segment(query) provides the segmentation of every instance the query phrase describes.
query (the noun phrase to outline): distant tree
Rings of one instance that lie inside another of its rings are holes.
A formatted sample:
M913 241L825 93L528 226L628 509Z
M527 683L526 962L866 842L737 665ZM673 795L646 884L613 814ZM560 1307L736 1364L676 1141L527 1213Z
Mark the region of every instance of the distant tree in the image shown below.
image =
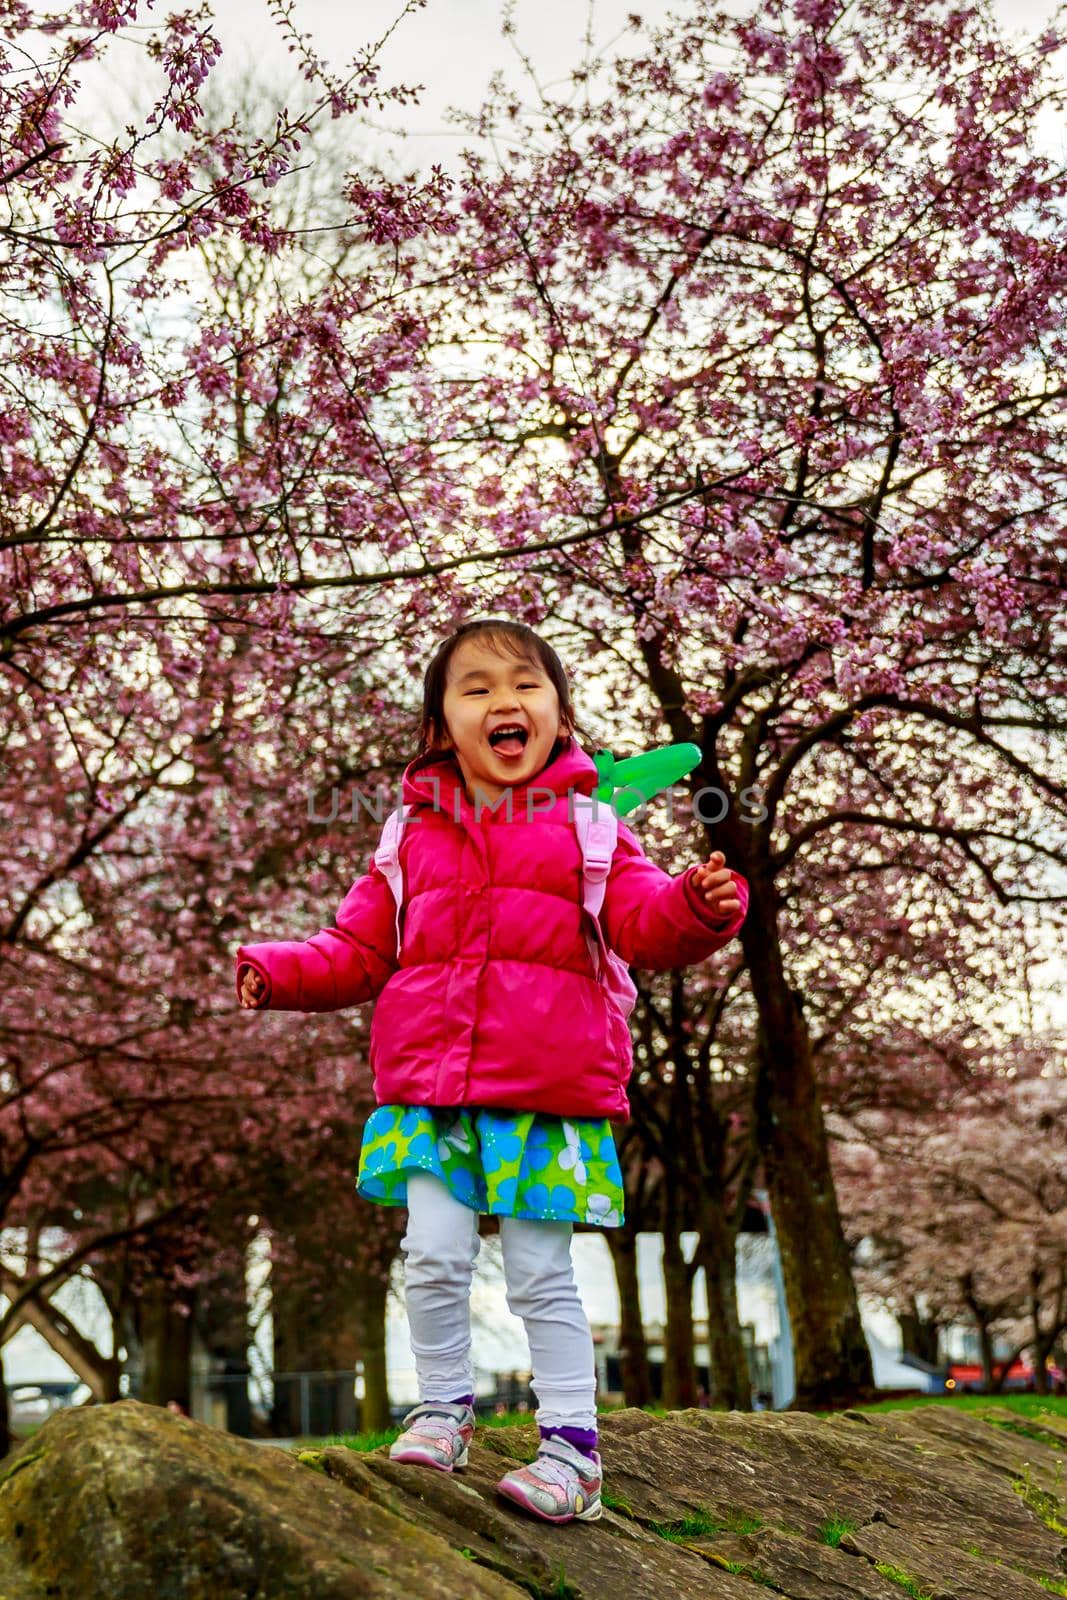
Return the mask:
M1028 1062L1018 1060L980 1090L947 1095L937 1112L910 1116L899 1109L869 1112L840 1125L839 1178L849 1234L865 1246L860 1280L898 1314L920 1303L933 1323L971 1326L978 1335L985 1388L999 1391L1014 1361L1029 1351L1038 1392L1048 1393L1048 1363L1067 1329L1067 1154L1063 1134L1067 1104L1067 1079L1052 1052L1035 1040ZM1012 1343L1011 1355L996 1360L993 1346L998 1335Z

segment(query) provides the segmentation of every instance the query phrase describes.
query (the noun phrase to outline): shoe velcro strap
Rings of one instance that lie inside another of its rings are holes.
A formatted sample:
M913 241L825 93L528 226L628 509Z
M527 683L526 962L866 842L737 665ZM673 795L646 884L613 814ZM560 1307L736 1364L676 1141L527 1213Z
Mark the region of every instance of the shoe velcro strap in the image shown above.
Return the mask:
M421 1403L412 1409L403 1419L403 1426L407 1426L420 1417L435 1415L443 1416L457 1422L465 1421L471 1408L462 1404L429 1401Z
M590 1469L595 1469L595 1463L567 1441L551 1436L541 1441L538 1451L538 1456L550 1456L554 1459L573 1467L577 1467L580 1461L585 1463Z

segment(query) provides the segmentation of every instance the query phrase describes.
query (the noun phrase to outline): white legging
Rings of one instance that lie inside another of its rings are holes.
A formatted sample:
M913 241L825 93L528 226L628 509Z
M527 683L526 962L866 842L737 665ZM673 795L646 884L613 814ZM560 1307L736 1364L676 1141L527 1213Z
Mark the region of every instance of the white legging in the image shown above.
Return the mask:
M405 1258L405 1297L420 1400L453 1400L474 1390L471 1356L470 1289L473 1266L480 1248L477 1213L454 1198L443 1182L431 1173L408 1174L408 1227L400 1246ZM577 1292L570 1255L571 1223L500 1217L500 1227L508 1307L524 1321L531 1354L532 1387L539 1403L535 1417L539 1425L596 1428L595 1367L591 1331Z

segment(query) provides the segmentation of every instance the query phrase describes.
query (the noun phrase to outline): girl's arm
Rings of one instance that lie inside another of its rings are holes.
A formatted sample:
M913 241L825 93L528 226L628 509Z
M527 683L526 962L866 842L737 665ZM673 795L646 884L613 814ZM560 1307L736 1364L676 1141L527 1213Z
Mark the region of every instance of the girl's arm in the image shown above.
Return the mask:
M675 878L647 859L632 831L620 819L617 845L606 887L602 918L606 942L629 965L651 970L664 970L700 963L734 937L742 927L748 904L748 885L743 876L730 870L740 904L740 911L725 918L713 914L692 879L700 869L696 864Z
M242 945L237 952L237 994L241 997L241 969L249 965L264 979L267 989L260 1008L317 1012L360 1004L375 998L398 967L395 900L386 879L372 862L369 872L354 883L335 915L335 926L322 930L306 940L278 941Z

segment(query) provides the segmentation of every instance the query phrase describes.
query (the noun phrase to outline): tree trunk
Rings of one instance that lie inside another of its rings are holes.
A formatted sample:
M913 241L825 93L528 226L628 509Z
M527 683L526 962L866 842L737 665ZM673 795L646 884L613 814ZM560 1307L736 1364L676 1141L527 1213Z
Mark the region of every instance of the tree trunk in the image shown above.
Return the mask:
M287 1434L341 1434L355 1432L357 1419L353 1376L326 1376L330 1373L354 1373L358 1362L363 1361L364 1395L357 1426L368 1431L378 1431L391 1425L391 1410L387 1383L385 1333L389 1272L395 1242L385 1236L379 1250L363 1250L311 1311L304 1282L289 1285L285 1272L276 1266L272 1271L271 1289L274 1338L274 1364L276 1371L303 1375L276 1380L273 1427Z
M911 1355L932 1365L936 1365L938 1361L940 1326L936 1320L928 1320L923 1318L913 1297L907 1311L899 1313L897 1318L901 1333L902 1354Z
M250 1322L247 1277L249 1253L246 1230L246 1207L240 1207L238 1217L215 1218L217 1245L209 1271L201 1273L197 1297L196 1329L210 1363L204 1391L214 1417L220 1399L223 1403L225 1430L239 1437L254 1437L258 1430L249 1387L250 1372L248 1352L255 1339Z
M632 1407L645 1407L652 1403L653 1395L641 1306L637 1261L637 1232L628 1226L602 1230L613 1264L620 1302L619 1355L621 1379L625 1403Z
M168 1285L160 1280L147 1285L141 1301L141 1341L143 1350L142 1399L145 1403L164 1406L171 1400L177 1401L188 1414L190 1410L190 1365L193 1319L191 1314L183 1315L179 1312Z
M320 1381L311 1376L326 1366L334 1366L333 1352L324 1363L318 1324L319 1307L313 1307L301 1285L292 1286L282 1266L275 1260L271 1268L270 1284L273 1343L272 1367L274 1374L271 1430L278 1437L296 1437L311 1433L312 1383ZM331 1427L328 1432L340 1431Z
M1033 1363L1035 1392L1042 1395L1047 1395L1053 1392L1049 1379L1049 1363L1057 1364L1054 1360L1057 1340L1062 1329L1042 1330L1039 1320L1035 1319L1035 1339L1033 1347Z
M663 1405L670 1410L695 1407L698 1402L698 1388L696 1375L692 1307L692 1272L684 1257L679 1230L668 1223L663 1232L663 1270L666 1306L666 1322L664 1336Z
M710 1400L712 1405L730 1410L750 1411L752 1407L752 1379L741 1333L737 1301L736 1266L736 1240L733 1230L719 1207L705 1219L698 1248L698 1260L704 1271L708 1311L708 1333L711 1389Z
M221 1371L216 1374L216 1381L222 1389L225 1406L225 1427L228 1432L242 1438L254 1438L256 1431L253 1421L252 1407L248 1381L250 1372L246 1345L224 1349L215 1344L210 1352L221 1364Z
M977 1318L984 1388L986 1392L994 1392L999 1386L995 1378L995 1365L993 1343L988 1324L983 1318Z
M91 1390L97 1402L117 1398L121 1367L117 1358L102 1356L93 1341L85 1337L64 1313L49 1300L43 1297L27 1299L9 1324L4 1336L4 1344L25 1324L33 1327ZM12 1301L26 1286L27 1280L0 1266L0 1290Z
M746 878L749 888L748 910L739 935L758 1016L757 1125L769 1197L773 1209L794 1348L796 1391L793 1406L814 1409L875 1395L872 1362L863 1329L833 1182L809 1032L797 999L788 982L778 921L780 898L770 860L771 834L766 825L746 826L731 807L725 818L711 829L711 841ZM652 684L675 740L693 739L697 731L682 707L681 678L665 661L661 637L641 645ZM702 775L709 784L722 781L713 734L703 741ZM640 534L623 535L621 545L625 558L643 558ZM616 462L607 469L608 480L617 470Z
M358 1345L363 1367L364 1392L359 1412L360 1431L375 1432L389 1428L392 1420L388 1385L386 1355L386 1322L389 1280L373 1263L368 1263L368 1270L359 1274L360 1282L353 1285L355 1300L353 1313L357 1326Z
M8 1397L3 1362L3 1351L0 1347L0 1460L7 1456L11 1449L13 1444L10 1431L10 1418Z
M787 983L776 936L772 887L750 868L750 908L741 934L758 1009L756 1106L758 1134L777 1236L795 1355L796 1394L792 1404L797 1409L821 1409L874 1396L872 1362L864 1334L831 1171L827 1139L807 1027L797 998Z
M1055 1298L1051 1303L1048 1329L1041 1327L1042 1291L1045 1281L1045 1269L1035 1264L1031 1272L1030 1320L1034 1331L1033 1354L1034 1387L1037 1394L1045 1396L1050 1392L1048 1368L1058 1336L1062 1332L1067 1306L1067 1275L1062 1257L1058 1269Z
M999 1313L996 1308L990 1308L979 1299L975 1291L973 1273L967 1272L959 1280L963 1301L973 1317L978 1334L984 1391L988 1393L1000 1392L1011 1368L1022 1353L1024 1346L1020 1346L998 1365L995 1356L995 1341L990 1330Z

